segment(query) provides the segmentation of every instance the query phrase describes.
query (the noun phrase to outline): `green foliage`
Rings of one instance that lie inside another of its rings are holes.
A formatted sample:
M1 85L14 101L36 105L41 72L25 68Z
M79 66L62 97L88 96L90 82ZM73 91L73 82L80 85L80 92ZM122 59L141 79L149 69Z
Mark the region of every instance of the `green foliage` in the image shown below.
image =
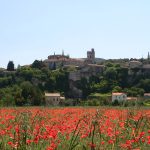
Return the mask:
M9 94L5 94L5 96L3 96L3 97L0 101L0 106L15 106L15 101L13 96Z
M33 68L42 69L44 67L46 67L44 63L42 61L36 60L32 63L31 67Z
M104 74L107 80L116 80L117 76L117 72L115 68L113 67L109 67L105 70Z
M54 64L53 68L49 69L49 68L45 66L44 62L36 60L29 66L22 66L24 67L19 66L15 71L10 71L0 70L0 100L3 98L8 97L8 95L14 99L15 105L40 105L43 100L43 96L45 91L50 92L58 92L63 93L65 97L69 98L73 97L70 89L72 82L75 87L80 90L82 94L82 98L87 100L85 105L109 105L110 102L107 101L107 96L95 96L91 93L99 93L104 94L115 92L126 92L128 96L135 97L140 97L144 95L144 92L150 92L150 73L146 73L139 69L129 69L121 66L130 60L126 59L122 60L118 59L119 60L108 60L104 62L105 66L105 70L99 74L94 74L94 76L92 72L89 76L82 76L81 80L76 81L74 82L69 80L69 72L80 70L80 67L65 67L63 63L59 65ZM86 99L93 99L95 104L91 104L91 102ZM14 68L13 67L12 62L9 62L9 68ZM131 75L128 71L132 71ZM10 69L8 70L14 70Z
M150 79L141 79L139 85L138 84L139 87L144 89L146 93L147 92L150 92Z
M150 99L148 99L144 101L143 104L145 106L150 106Z
M12 77L10 76L8 77L0 77L0 86L1 88L5 87L9 85L11 85L12 81Z
M56 63L54 61L52 68L52 70L56 70Z
M14 71L14 65L13 61L9 61L7 66L7 70L10 71Z
M113 92L122 92L122 88L119 86L115 86L112 91Z
M29 81L25 81L20 85L22 90L21 94L23 98L22 105L26 104L33 105L40 105L43 98L43 96L41 90L37 87L33 86Z
M111 99L111 94L103 94L97 93L93 93L89 95L88 98L89 99L93 101L94 100L98 102L93 102L100 106L106 105L110 105Z
M112 106L119 106L120 104L118 100L117 99L112 102Z
M144 90L141 88L132 87L130 88L126 89L128 88L124 89L124 92L126 92L128 96L135 97L139 96L143 96L144 94Z

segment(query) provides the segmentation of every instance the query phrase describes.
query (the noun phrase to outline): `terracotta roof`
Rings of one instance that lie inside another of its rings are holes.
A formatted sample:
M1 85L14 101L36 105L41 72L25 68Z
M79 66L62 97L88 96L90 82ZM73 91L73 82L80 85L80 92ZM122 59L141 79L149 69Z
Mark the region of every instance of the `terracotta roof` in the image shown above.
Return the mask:
M127 97L127 100L132 100L130 101L134 100L133 101L138 99L136 98L138 97Z
M58 96L59 98L60 94L61 93L45 93L45 96L49 97L52 96L53 97L54 96Z
M62 61L67 62L83 62L85 61L81 59L69 58L61 58L55 59L57 58L54 58L50 59L43 60L46 62L58 62Z
M144 96L150 96L150 93L144 93Z
M112 95L121 95L126 93L117 92L116 93L112 93Z

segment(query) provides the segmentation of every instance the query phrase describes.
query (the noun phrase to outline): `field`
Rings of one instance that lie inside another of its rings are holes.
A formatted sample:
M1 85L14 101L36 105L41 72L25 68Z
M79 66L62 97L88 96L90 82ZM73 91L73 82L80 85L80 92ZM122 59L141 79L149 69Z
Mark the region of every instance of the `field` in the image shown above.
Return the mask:
M108 108L88 107L90 108L50 108L34 107L28 108L22 107L24 108L0 108L0 150L9 150L13 149L22 150L73 150L150 150L150 110L146 109L136 109L134 108L130 109Z

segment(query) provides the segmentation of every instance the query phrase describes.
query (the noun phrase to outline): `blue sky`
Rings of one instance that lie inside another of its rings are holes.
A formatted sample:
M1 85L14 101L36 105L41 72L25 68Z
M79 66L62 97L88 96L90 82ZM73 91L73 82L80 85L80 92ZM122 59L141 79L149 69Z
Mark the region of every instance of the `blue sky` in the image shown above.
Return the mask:
M96 53L96 57L105 58L134 58L147 57L147 54L150 49L150 0L0 0L0 67L6 67L9 60L13 60L16 66L19 64L23 65L32 63L36 59L46 59L48 55L55 53L61 53L63 49L64 52L72 57L86 57L86 51L95 48Z

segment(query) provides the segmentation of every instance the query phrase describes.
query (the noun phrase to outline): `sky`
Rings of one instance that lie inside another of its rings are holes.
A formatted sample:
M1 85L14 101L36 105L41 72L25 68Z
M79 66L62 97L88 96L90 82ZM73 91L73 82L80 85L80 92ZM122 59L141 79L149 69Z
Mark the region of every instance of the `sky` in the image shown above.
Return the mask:
M92 48L95 48L96 57L105 59L114 58L136 58L147 57L147 54L150 49L150 0L0 0L0 67L5 67L6 69L9 60L13 60L16 68L18 64L22 65L31 64L35 59L42 60L47 59L47 55L57 54L61 54L62 50L71 57L76 58L82 58L86 57L86 52Z

